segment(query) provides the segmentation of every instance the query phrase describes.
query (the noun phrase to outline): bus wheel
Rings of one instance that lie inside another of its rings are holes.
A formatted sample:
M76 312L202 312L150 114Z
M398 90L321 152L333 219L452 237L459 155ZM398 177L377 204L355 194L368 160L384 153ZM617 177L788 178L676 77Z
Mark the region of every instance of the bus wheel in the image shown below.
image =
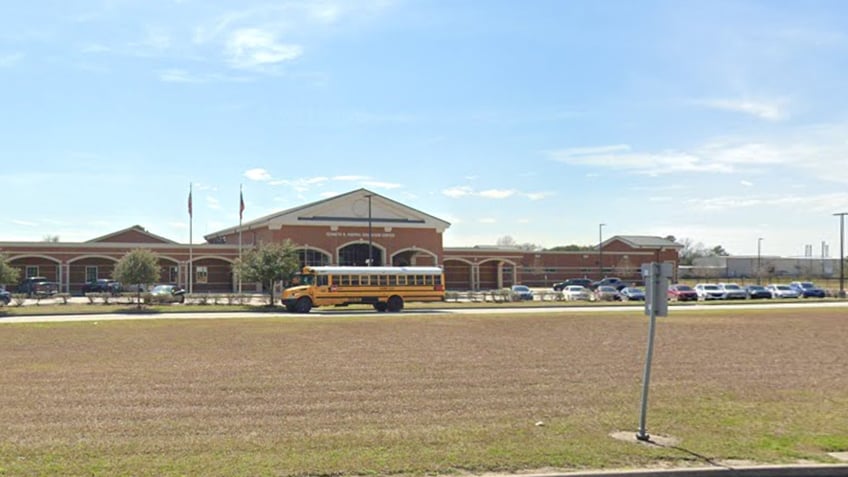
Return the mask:
M312 307L312 304L310 299L306 297L301 297L303 298L298 299L294 306L297 313L309 313Z
M387 306L388 312L399 312L403 309L404 305L402 298L398 296L393 296L388 299Z
M286 304L285 307L287 312L291 313L295 312L295 305L291 304Z
M378 311L379 312L385 312L387 309L387 303L385 302L378 302L373 304L374 309Z

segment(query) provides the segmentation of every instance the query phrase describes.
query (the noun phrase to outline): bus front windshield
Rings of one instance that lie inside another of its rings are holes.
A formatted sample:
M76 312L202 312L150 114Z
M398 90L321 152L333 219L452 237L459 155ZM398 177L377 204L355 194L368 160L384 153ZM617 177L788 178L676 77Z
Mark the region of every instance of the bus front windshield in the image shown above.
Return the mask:
M298 274L293 277L291 281L289 286L293 287L296 286L309 286L315 284L315 275L309 274Z

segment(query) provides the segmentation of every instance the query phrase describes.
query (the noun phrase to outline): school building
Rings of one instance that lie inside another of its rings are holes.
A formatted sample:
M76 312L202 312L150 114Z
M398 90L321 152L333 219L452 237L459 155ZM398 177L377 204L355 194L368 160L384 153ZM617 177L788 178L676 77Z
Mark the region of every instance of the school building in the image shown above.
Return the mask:
M115 265L126 252L138 248L150 249L160 257L161 270L160 281L188 287L190 282L194 293L236 292L238 285L231 266L241 252L266 244L289 240L297 245L302 265L433 265L444 267L448 290L483 290L507 287L519 283L534 287L548 287L567 278L617 276L628 281L641 282L640 271L642 263L670 262L677 271L679 244L660 237L635 235L614 236L606 240L595 250L570 252L530 251L495 246L443 247L443 235L450 226L448 222L366 189L358 189L341 195L282 211L206 235L204 244L183 244L155 234L138 225L83 242L0 242L0 251L6 254L10 264L21 270L21 277L42 276L59 283L61 292L79 294L85 282L110 277ZM256 284L241 284L244 291L256 291Z

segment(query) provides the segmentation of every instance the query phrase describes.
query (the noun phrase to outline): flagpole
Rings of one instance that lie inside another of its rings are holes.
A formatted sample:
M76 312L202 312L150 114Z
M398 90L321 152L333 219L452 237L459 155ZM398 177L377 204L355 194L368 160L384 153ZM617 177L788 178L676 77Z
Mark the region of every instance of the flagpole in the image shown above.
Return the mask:
M193 222L192 199L192 185L190 182L189 204L190 226L189 252L188 273L188 293L191 295L193 292L193 282L192 278L193 260Z
M239 228L238 241L239 263L241 263L242 255L242 223L244 207L243 194L243 188L240 183L240 195ZM241 294L242 292L242 280L241 273L239 273L238 280L238 293Z

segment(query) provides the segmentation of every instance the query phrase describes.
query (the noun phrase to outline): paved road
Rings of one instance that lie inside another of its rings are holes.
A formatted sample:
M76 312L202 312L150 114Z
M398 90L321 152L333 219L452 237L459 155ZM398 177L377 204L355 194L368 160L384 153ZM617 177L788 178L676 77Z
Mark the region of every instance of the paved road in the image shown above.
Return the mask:
M364 309L347 311L336 309L313 309L308 315L290 314L280 308L280 312L214 312L130 313L64 315L45 315L0 317L0 325L14 323L60 322L153 319L235 319L273 317L332 316L336 317L343 316L376 315L376 311ZM636 304L631 306L592 306L514 307L506 308L495 305L488 307L453 308L433 309L408 309L403 311L403 315L464 314L491 314L508 312L514 314L563 313L590 313L613 312L625 314L643 314L643 305ZM676 306L669 307L670 314L686 311L701 310L726 310L808 308L848 308L848 301L832 302L821 302L799 301L801 302L783 303L731 304L725 305L716 304L704 305L697 304Z

